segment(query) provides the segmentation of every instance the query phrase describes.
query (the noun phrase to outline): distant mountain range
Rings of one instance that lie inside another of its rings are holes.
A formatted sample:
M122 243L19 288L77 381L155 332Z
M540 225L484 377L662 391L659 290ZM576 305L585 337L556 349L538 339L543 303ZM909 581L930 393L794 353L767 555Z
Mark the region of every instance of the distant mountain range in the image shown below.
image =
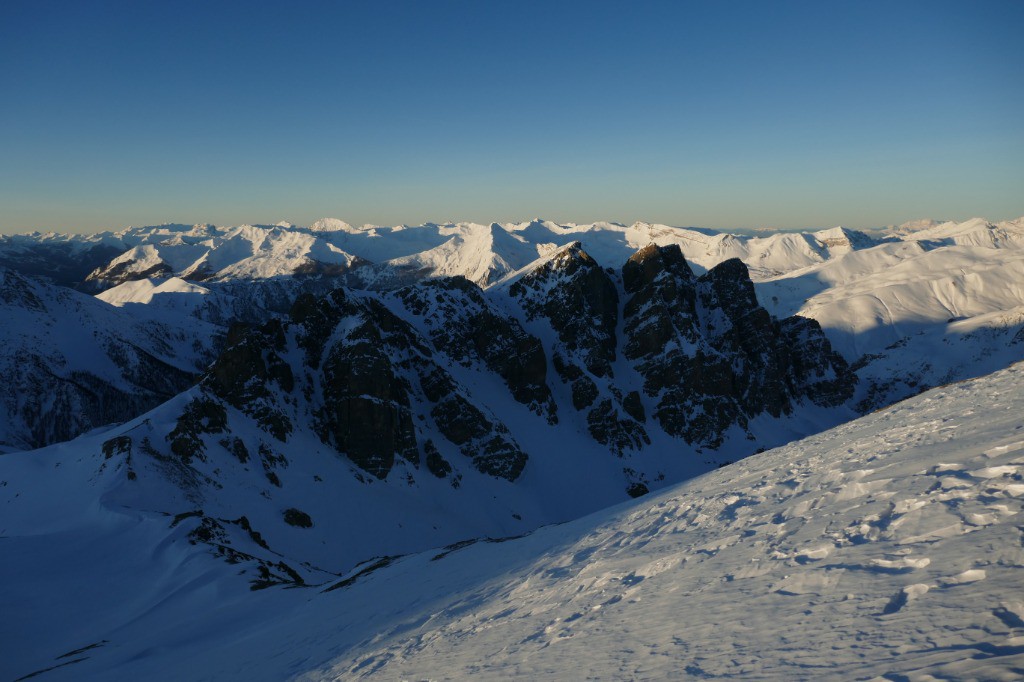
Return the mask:
M641 223L629 226L607 223L561 225L541 220L515 224L459 224L355 228L339 220L323 219L306 228L287 224L231 227L167 225L91 235L34 234L0 237L0 266L29 277L43 275L52 283L92 293L140 321L165 325L195 337L188 352L176 343L173 353L187 355L187 372L210 361L233 323L260 324L271 317L283 317L303 292L322 297L335 288L389 292L419 281L458 275L488 291L495 301L516 282L525 282L573 244L602 268L611 268L616 297L623 306L627 295L618 269L637 251L648 246L677 246L695 277L732 258L742 260L753 284L755 300L777 319L795 315L817 321L829 341L860 377L848 406L863 413L938 384L991 372L1020 357L1020 330L1024 320L1024 255L1024 219L993 224L977 218L963 223L920 221L868 234L838 227L814 232L743 236ZM68 424L44 427L0 427L0 448L34 447L68 437L105 421L106 417L64 419ZM154 403L127 395L110 415L112 421L127 419ZM119 336L120 323L103 322L103 333ZM616 347L618 331L598 330ZM524 321L535 313L511 310ZM128 333L124 343L139 345ZM64 392L80 392L72 383ZM186 323L197 318L209 324Z

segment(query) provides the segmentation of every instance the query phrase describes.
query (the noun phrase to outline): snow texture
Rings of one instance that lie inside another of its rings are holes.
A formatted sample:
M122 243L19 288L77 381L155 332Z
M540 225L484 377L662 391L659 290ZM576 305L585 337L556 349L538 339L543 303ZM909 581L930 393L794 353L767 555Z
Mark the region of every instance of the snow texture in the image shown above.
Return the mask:
M232 568L184 541L183 522L169 529L167 519L144 508L99 503L82 478L95 475L96 459L76 444L0 458L4 585L20 587L6 592L1 673L14 680L47 669L44 679L456 679L460 678L637 679L1019 679L1024 672L1024 430L1019 407L1024 399L1024 366L1019 364L983 379L943 387L813 437L759 455L653 495L519 538L469 540L429 551L377 559L310 587L249 592Z

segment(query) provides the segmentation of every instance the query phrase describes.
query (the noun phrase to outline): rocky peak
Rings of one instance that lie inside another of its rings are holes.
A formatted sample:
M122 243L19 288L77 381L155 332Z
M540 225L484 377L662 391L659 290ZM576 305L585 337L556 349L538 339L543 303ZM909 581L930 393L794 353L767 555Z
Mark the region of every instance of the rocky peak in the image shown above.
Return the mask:
M635 253L623 266L623 279L626 291L631 295L625 304L626 334L625 355L631 360L662 351L673 338L685 344L694 344L698 341L696 306L696 292L693 273L677 245L662 247L652 244Z
M678 245L671 245L662 247L652 243L638 251L628 259L622 270L624 287L627 293L635 293L645 286L650 285L658 276L671 276L687 282L693 280L693 274Z
M581 241L574 241L556 252L546 264L537 269L541 272L556 270L562 271L566 275L570 276L582 268L598 267L596 261L583 249Z
M565 355L578 357L590 372L599 377L612 376L611 364L616 356L616 339L615 330L618 320L618 295L616 287L608 273L584 250L579 242L574 242L558 252L542 265L522 277L509 288L509 293L521 303L529 319L546 318L557 333Z
M830 404L853 389L846 363L832 351L820 328L800 322L777 323L759 304L746 266L739 259L726 260L695 280L677 248L649 246L634 255L622 270L631 297L625 305L626 355L645 379L644 392L657 403L654 415L666 431L699 446L719 447L726 431L735 426L746 431L749 419L764 412L776 417L790 412L795 401L807 399L820 404Z
M509 289L509 293L519 300L529 319L546 319L557 334L558 340L553 349L553 365L561 381L569 386L573 408L586 414L588 432L596 440L620 456L628 450L638 450L650 442L641 420L636 419L623 407L621 391L614 386L612 363L616 360L618 313L618 291L612 277L575 241L554 255L548 262L522 278Z
M736 320L752 312L763 310L758 303L753 285L747 266L737 257L722 262L712 268L698 279L698 286L704 306L707 310L720 309L731 320Z

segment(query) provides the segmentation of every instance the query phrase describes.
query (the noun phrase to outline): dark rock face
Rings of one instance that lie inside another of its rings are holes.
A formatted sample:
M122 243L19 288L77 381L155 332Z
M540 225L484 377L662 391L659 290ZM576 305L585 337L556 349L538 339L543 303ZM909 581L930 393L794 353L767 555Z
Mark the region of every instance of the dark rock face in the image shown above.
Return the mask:
M543 266L527 274L509 288L509 293L520 300L530 319L542 316L549 320L568 356L579 355L585 367L598 378L612 376L611 364L616 358L616 339L615 330L618 320L618 294L614 283L609 276L576 241Z
M790 350L791 365L792 369L789 380L794 393L806 395L815 404L823 406L838 406L850 399L857 380L856 375L839 354L833 351L816 320L799 316L792 316L779 322L784 347Z
M322 433L328 442L344 453L359 466L379 478L384 478L393 466L395 454L414 461L418 456L418 452L406 388L393 369L389 358L375 342L375 328L366 327L357 331L366 336L351 338L352 343L334 346L323 366L323 394L324 406L320 412Z
M517 401L526 405L535 413L547 417L549 423L557 423L557 410L546 381L547 363L543 347L539 339L527 333L516 319L497 313L488 303L477 286L463 277L452 277L426 281L400 290L394 295L401 301L404 308L424 322L436 350L445 354L466 367L478 361L502 378Z
M309 423L320 440L348 458L353 464L378 479L385 479L401 459L416 468L422 464L419 443L429 434L440 433L455 451L471 459L476 470L513 481L522 471L527 459L504 425L470 400L464 388L453 379L427 340L407 322L397 316L380 298L371 294L351 294L339 289L320 299L307 294L297 298L286 323L274 321L258 329L231 335L236 343L223 353L202 383L213 394L254 418L272 435L283 441L295 422ZM547 365L538 343L511 360L488 348L507 339L485 339L482 331L480 344L467 346L508 366L537 372L530 364ZM454 470L435 443L423 446L429 472L446 478ZM500 328L510 333L514 340L529 346L532 338L510 322ZM546 385L532 386L525 382L516 385L524 390L547 391ZM225 447L240 460L245 456L228 439ZM473 335L457 338L472 341Z
M625 353L645 379L644 392L656 401L654 416L666 431L700 447L720 447L726 431L735 426L746 430L749 418L764 412L776 417L791 413L794 401L808 399L819 405L836 405L851 397L855 379L842 358L832 351L820 328L800 318L776 322L758 303L745 265L736 258L723 262L699 278L695 278L677 246L659 247L652 244L630 258L623 270L624 285L630 297L625 306ZM638 400L630 400L634 410Z
M620 455L628 449L639 450L642 446L650 444L650 439L643 427L637 422L618 413L611 398L606 398L588 413L587 420L590 433L596 441L608 446L610 450Z
M223 352L213 365L203 382L215 395L253 417L262 428L279 440L285 440L293 428L291 421L285 413L278 408L276 400L269 387L274 384L287 394L294 390L294 378L290 366L278 355L286 348L282 324L277 320L272 320L260 328L245 335L236 343ZM229 334L229 343L237 334L237 328L234 334Z
M421 376L421 385L427 398L435 403L429 414L444 437L458 447L461 453L471 460L478 471L509 480L516 480L526 465L527 458L512 438L503 424L489 420L480 410L458 392L458 388L448 374L438 368L429 374Z
M318 411L321 437L345 453L356 465L383 479L393 466L396 455L418 465L419 461L414 412L424 419L428 416L442 434L483 473L514 481L525 465L526 457L501 423L489 419L468 398L444 368L435 361L434 354L423 338L375 297L356 299L337 291L328 298L337 311L326 317L340 320L323 366L323 407ZM315 333L323 316L310 316L303 326L312 321ZM309 345L310 333L299 332L300 344ZM435 459L435 468L443 469Z
M751 416L766 411L775 417L792 412L791 395L786 382L790 366L787 350L771 316L758 304L746 266L739 259L730 259L713 268L698 280L697 286L704 336L718 352L732 359L732 392L744 414Z
M415 333L383 308L368 308L348 299L340 290L329 298L336 308L331 317L347 322L341 335L329 348L321 368L322 405L317 412L317 430L322 440L343 453L359 467L378 478L384 479L394 465L396 455L414 463L419 457L408 387L388 352L390 344L406 350L415 344L408 338ZM308 318L313 325L299 334L308 347L312 336L322 336L324 330L315 318Z
M621 395L614 388L613 363L617 356L618 290L611 276L576 242L565 248L543 266L527 274L510 287L509 293L520 302L529 319L545 318L557 334L558 342L553 355L553 364L560 379L569 386L573 406L580 412L587 410L588 431L593 438L620 456L629 449L638 449L650 441L641 420L637 420L621 407ZM613 396L599 401L603 391Z
M246 467L259 464L271 486L286 485L281 443L303 428L356 467L355 477L417 482L417 470L459 486L465 462L483 474L515 482L523 472L529 458L489 405L495 400L508 407L497 376L514 399L551 424L557 424L554 394L548 384L547 353L551 356L559 401L574 408L573 425L620 458L636 457L651 443L649 417L668 433L701 448L719 448L727 437L750 435L749 420L759 415L783 416L802 401L835 406L851 398L854 376L811 319L774 320L758 303L746 267L738 260L727 261L697 278L677 247L648 246L631 257L620 273L625 296L621 344L617 339L620 313L617 275L602 268L575 243L505 289L512 300L502 301L461 277L430 280L384 294L337 289L325 296L299 295L285 320L272 320L258 327L236 326L228 334L227 347L203 378L197 395L167 438L172 459L182 467L212 459L211 443L221 444L220 456ZM636 460L623 469L630 494L642 494L659 479ZM232 432L228 421L239 418L235 409L251 418L269 434L266 440ZM503 309L509 304L521 307L524 324Z
M224 432L227 422L227 416L224 407L214 400L196 399L187 405L185 410L179 418L175 427L167 436L171 451L183 465L190 465L193 459L206 460L205 445L201 438L202 434L215 434Z
M696 300L693 274L678 247L659 247L651 245L635 253L623 267L623 284L628 297L624 310L626 339L624 353L631 360L663 352L669 342L678 338L689 344L696 343L700 337L697 329Z

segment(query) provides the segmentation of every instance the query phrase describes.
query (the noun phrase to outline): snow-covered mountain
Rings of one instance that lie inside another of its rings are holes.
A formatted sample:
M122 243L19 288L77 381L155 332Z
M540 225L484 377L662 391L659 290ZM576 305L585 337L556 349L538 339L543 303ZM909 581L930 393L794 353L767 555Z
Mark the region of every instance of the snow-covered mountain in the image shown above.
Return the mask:
M850 633L893 621L894 636L946 642L915 616L928 595L953 597L990 574L997 597L1014 581L1017 554L998 554L993 568L966 565L974 541L1006 528L1019 506L1019 452L1005 408L1018 398L1020 365L976 385L960 384L762 457L757 452L807 436L935 386L1000 370L1024 358L1024 221L913 224L869 235L839 228L801 234L742 236L648 224L456 224L358 228L326 218L310 226L159 226L91 236L32 235L0 239L1 377L10 387L0 420L4 450L31 448L84 434L69 442L0 457L0 540L13 558L0 569L6 603L29 628L0 634L18 655L0 658L0 671L15 678L47 669L47 676L181 677L166 657L200 655L213 679L230 669L255 678L443 675L569 675L571 670L625 677L740 674L785 678L784 671L833 663L836 677L860 676L854 652L828 659L790 655L773 628L734 622L735 601L752 604L762 623L781 609L789 631ZM1000 625L972 620L954 603L963 632L935 657L868 673L906 675L928 667L957 677L975 625L992 635ZM975 655L1018 655L1024 607L1005 599L989 610L1011 635L1010 643L984 638ZM47 632L28 612L54 613L71 598L63 564L80 555L93 591L75 596L69 617ZM589 640L603 653L590 661L549 655ZM571 520L653 491L653 502L579 521ZM686 606L702 616L669 638L666 623ZM685 489L672 486L738 460ZM711 643L702 627L732 634ZM732 658L700 653L731 646ZM94 298L59 284L100 291ZM636 664L636 650L659 654Z
M639 222L629 226L615 223L561 224L539 219L522 223L427 223L416 226L353 226L336 219L321 219L308 228L290 224L226 226L165 224L90 235L42 234L0 236L0 264L32 274L49 274L64 285L85 284L100 288L151 276L176 276L193 281L251 280L296 275L338 275L351 272L353 279L377 288L398 286L426 276L463 276L484 286L538 258L578 240L597 261L617 264L648 244L679 245L686 259L702 270L736 257L747 263L756 281L788 273L890 242L920 242L931 248L942 246L1019 246L1024 218L993 224L981 219L957 222L918 221L887 230L866 233L839 227L809 232L735 235L702 228L683 228ZM363 273L361 266L375 266Z
M653 245L677 245L696 277L732 257L746 263L758 302L779 319L794 315L817 320L831 343L862 377L848 405L863 413L932 386L990 372L1021 358L1024 297L1024 219L993 224L978 218L963 223L920 221L870 235L840 228L805 233L735 236L702 229L645 224L557 224L550 221L481 225L467 223L355 228L339 220L324 219L307 228L288 224L231 227L164 225L89 236L40 234L0 238L0 260L24 271L48 273L55 281L107 288L98 296L140 320L187 328L195 318L224 329L236 322L255 324L284 315L302 292L322 296L338 286L388 291L429 278L460 275L485 288L509 290L556 254L576 243L600 266L616 270L637 250ZM609 434L618 441L643 443L643 434ZM82 278L81 268L106 255L107 259ZM575 387L578 401L592 391L584 381Z
M637 250L653 243L663 246L675 243L700 271L734 257L747 263L757 279L826 261L853 250L868 248L880 240L842 227L810 233L785 233L762 236L739 236L697 228L679 228L641 223L630 225L602 222L585 225L561 224L543 220L487 225L470 223L426 224L415 226L352 226L340 220L322 219L307 228L289 224L228 226L167 224L91 235L38 234L0 237L0 264L31 269L36 275L51 272L64 284L100 290L128 281L173 276L195 282L211 283L299 276L344 276L348 285L376 289L395 288L426 277L460 275L484 287L537 259L577 241L601 263L621 263ZM84 273L66 266L71 257L94 266Z
M169 399L190 386L212 360L221 330L193 319L186 324L155 321L143 322L115 307L87 295L0 267L0 382L5 387L0 400L0 451L28 449L71 438L87 430L127 420Z
M1019 519L1024 507L1024 444L1018 407L1024 398L1024 367L1018 365L983 379L938 389L813 437L751 458L650 496L515 539L468 532L460 543L364 562L335 576L301 560L324 552L339 530L375 538L391 536L403 523L427 530L452 518L442 506L404 506L408 499L377 483L354 483L338 458L283 462L263 453L218 453L208 444L206 467L192 470L134 437L160 428L157 411L102 443L95 437L0 458L4 601L2 674L13 679L44 673L46 679L198 679L617 678L1013 679L1024 664L1024 556ZM267 506L276 516L231 516L230 501L266 486L255 481L268 464L286 489L322 487L339 501L371 487L384 501L366 510L354 503L347 517L326 516L305 497L305 509L284 508L284 499ZM241 483L187 503L175 514L159 508L160 500L211 485L197 476L221 474ZM489 490L479 493L463 523L486 526ZM193 422L206 434L222 424L216 409L195 409ZM175 399L181 407L197 394Z
M924 229L903 232L901 238L761 282L758 286L759 299L775 316L798 315L817 319L835 348L852 363L861 379L855 401L860 411L872 410L931 387L987 373L1024 358L1024 220L993 224L977 219L963 223L923 224Z
M272 319L258 328L232 328L226 347L197 386L124 425L67 444L95 459L122 484L101 494L109 503L181 517L180 526L219 555L232 532L224 520L243 519L263 540L242 540L243 551L259 564L285 553L289 569L274 574L276 582L313 582L376 556L416 551L473 536L506 536L567 520L847 419L854 378L812 320L774 320L758 305L742 262L730 260L696 278L676 247L648 247L626 263L621 280L600 267L575 242L501 287L484 292L463 277L428 280L385 294L338 289L326 297L300 295L286 319ZM389 519L386 533L376 524L351 523L352 518ZM313 524L296 535L295 519Z

